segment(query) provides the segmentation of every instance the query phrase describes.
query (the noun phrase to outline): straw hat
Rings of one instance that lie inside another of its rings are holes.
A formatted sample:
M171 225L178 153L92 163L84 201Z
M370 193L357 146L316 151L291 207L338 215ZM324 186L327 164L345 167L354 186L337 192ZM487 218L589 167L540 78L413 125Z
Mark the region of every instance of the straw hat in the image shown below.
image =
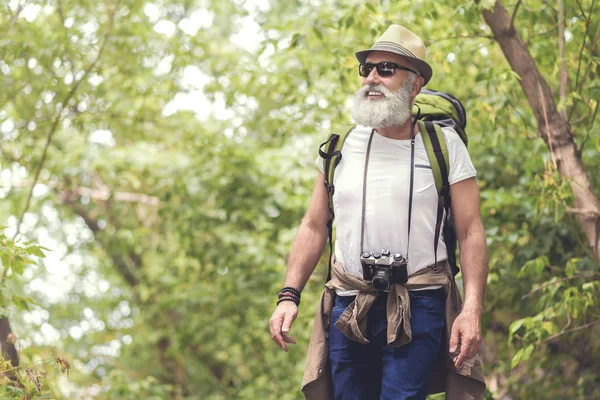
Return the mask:
M431 78L433 73L430 65L424 61L426 51L422 39L412 32L401 25L394 24L389 27L370 49L357 52L356 57L360 63L365 63L369 52L374 51L384 51L394 53L402 56L412 63L412 64L419 72L424 79L424 86L428 83Z

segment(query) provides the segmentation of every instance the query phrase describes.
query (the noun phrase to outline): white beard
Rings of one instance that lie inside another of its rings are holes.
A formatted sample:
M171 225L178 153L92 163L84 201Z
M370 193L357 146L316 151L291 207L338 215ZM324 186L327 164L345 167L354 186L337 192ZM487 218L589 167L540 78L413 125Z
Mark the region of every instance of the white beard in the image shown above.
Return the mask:
M351 114L354 120L357 124L373 128L386 128L394 126L401 126L407 122L411 116L411 93L414 81L409 75L409 77L400 89L394 92L389 91L386 87L380 84L376 85L365 85L355 93L353 98L354 102ZM373 100L368 99L367 95L369 91L377 91L383 93L383 99Z

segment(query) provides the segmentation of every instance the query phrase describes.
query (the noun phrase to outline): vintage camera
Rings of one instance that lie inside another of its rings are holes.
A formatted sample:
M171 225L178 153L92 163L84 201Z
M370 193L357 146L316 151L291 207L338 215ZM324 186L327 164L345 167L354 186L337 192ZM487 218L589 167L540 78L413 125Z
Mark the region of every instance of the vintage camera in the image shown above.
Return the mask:
M380 252L363 252L360 257L363 270L363 279L370 282L377 290L389 290L392 283L406 283L408 278L407 267L407 259L399 253L392 254L389 250L384 249Z

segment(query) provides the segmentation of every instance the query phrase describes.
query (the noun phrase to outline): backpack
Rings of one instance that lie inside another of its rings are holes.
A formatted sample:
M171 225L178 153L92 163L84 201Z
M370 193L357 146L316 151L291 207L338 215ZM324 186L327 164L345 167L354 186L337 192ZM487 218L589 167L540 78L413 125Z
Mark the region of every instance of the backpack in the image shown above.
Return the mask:
M449 162L448 151L441 127L451 127L457 132L463 143L468 144L468 139L466 133L466 113L463 104L451 94L427 89L422 89L415 99L412 112L419 125L434 177L436 189L438 193L438 204L434 243L435 260L437 263L437 249L445 210L446 216L443 233L444 240L447 248L449 262L454 277L459 271L456 258L457 240L453 218L450 206L450 186L448 181L449 169ZM333 182L335 169L342 158L341 150L347 136L354 130L355 126L340 129L337 133L331 133L327 141L319 145L319 154L324 160L324 167L325 187L328 193L330 217L327 223L330 254L327 281L331 280L331 259L333 252L333 221L335 217L333 207L333 196L335 189Z

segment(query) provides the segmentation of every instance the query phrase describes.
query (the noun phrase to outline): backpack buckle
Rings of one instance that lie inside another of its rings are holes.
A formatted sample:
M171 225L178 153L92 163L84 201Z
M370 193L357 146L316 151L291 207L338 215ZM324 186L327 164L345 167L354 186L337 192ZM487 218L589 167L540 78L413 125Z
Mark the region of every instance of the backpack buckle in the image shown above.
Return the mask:
M331 195L333 196L335 189L334 185L330 185L329 183L325 181L324 184L325 187L327 192Z

